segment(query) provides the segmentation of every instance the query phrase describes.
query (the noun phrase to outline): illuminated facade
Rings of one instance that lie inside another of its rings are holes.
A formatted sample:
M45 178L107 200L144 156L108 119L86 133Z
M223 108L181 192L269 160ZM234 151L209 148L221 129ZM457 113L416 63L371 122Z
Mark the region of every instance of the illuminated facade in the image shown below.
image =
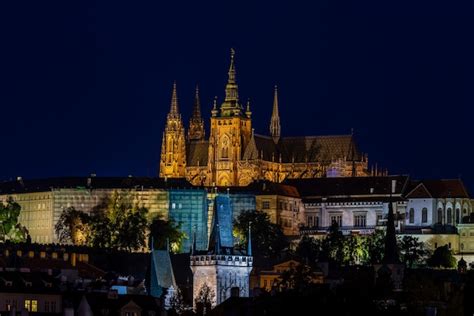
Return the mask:
M278 97L277 89L275 88L272 114L269 128L270 136L255 134L252 127L250 104L246 104L245 110L239 99L234 56L234 51L232 51L224 102L219 107L215 99L211 112L209 140L205 138L205 131L200 109L199 95L197 90L187 138L179 111L176 84L173 87L171 106L167 119L162 144L159 176L165 178L185 178L194 185L215 186L245 186L256 180L267 180L280 183L286 179L350 176L369 176L367 155L363 155L358 150L353 135L325 136L281 137Z

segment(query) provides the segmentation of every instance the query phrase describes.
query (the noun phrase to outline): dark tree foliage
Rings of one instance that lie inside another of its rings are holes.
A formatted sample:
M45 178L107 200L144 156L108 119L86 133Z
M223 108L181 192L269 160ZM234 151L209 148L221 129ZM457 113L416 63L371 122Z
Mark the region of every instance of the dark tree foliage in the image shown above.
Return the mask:
M420 242L418 238L411 236L404 236L398 240L399 247L401 255L401 259L404 264L411 268L416 264L420 264L423 260L427 253L427 252L424 248L423 242Z
M234 224L234 235L238 236L240 240L241 246L246 247L248 236L248 228L251 222L252 245L253 253L256 257L274 258L280 257L283 251L287 249L289 243L286 237L283 233L280 226L275 224L271 223L268 214L260 211L243 211L238 217Z
M58 239L60 243L72 243L77 245L81 245L87 243L87 237L89 228L90 220L89 215L79 210L77 210L73 207L69 207L64 209L60 216L60 217L55 226L55 232Z
M448 245L443 245L445 246L438 247L427 261L428 266L434 267L455 268L457 263L456 260L453 255L451 250L448 247Z
M323 254L331 261L339 265L343 263L345 255L344 252L344 241L345 243L344 237L342 233L339 229L337 222L333 221L333 222L325 239L323 240L322 247Z
M385 246L385 232L382 230L377 230L371 235L366 237L364 241L364 247L367 254L367 258L366 263L371 264L378 264L382 262Z
M302 293L307 292L311 287L314 282L316 275L314 271L310 266L304 264L300 264L295 267L285 271L281 274L280 279L278 286L281 290L295 290Z
M212 307L216 300L214 291L205 283L200 289L196 298L195 297L196 315L206 315L211 311Z
M305 235L301 239L295 251L295 254L298 260L312 267L314 267L321 258L322 254L322 246L320 241Z
M180 249L182 241L186 237L185 234L180 231L180 224L177 224L171 219L167 221L160 218L154 218L150 226L149 246L153 245L154 250L167 249L167 243L169 242L171 246L170 249L173 252L177 251Z

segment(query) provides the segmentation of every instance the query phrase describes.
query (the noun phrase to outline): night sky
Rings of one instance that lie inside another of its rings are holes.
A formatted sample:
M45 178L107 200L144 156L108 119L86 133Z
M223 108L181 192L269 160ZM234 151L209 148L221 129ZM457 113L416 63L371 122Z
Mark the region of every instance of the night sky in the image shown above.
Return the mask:
M200 86L202 109L208 129L213 96L223 100L231 47L235 48L240 98L244 102L250 97L256 133L268 133L274 85L279 87L282 132L284 136L348 134L353 127L361 150L368 153L370 162L388 168L391 174L409 174L415 178L462 178L474 193L472 125L474 117L474 6L472 1L323 1L250 1L190 2L172 1L9 1L0 3L0 83L1 131L0 179L80 175L95 173L99 176L153 176L157 174L162 133L170 102L172 83L177 80L180 107L186 126L191 112L195 84Z

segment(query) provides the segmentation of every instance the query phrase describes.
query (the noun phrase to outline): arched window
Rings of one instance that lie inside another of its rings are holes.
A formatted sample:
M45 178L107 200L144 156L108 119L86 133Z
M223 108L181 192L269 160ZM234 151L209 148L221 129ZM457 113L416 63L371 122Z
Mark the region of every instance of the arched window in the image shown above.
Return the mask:
M443 212L442 208L438 208L438 213L437 220L438 224L442 224L443 222Z
M412 223L410 224L414 223L414 209L412 208L410 208L409 213L409 223Z
M460 223L460 210L461 209L457 208L455 214L455 223L458 224Z
M230 157L228 155L229 141L228 137L224 136L222 139L222 143L221 158L226 158Z
M450 208L447 209L447 213L446 218L447 216L446 223L448 224L452 224L453 220L452 222L452 209Z
M422 209L422 223L427 223L428 219L428 211L426 207Z

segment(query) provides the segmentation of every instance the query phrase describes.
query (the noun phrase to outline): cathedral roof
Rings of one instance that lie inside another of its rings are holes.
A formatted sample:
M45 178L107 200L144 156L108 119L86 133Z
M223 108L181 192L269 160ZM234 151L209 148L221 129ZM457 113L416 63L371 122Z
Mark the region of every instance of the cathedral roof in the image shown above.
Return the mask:
M243 159L255 159L260 158L263 154L263 159L267 161L279 161L281 155L282 162L290 163L293 162L297 163L306 162L330 162L334 160L341 159L354 160L359 161L361 157L352 135L324 136L314 136L292 137L281 138L276 144L272 137L255 134L245 150Z
M186 147L187 151L186 155L187 159L187 166L206 166L208 162L208 155L209 141L189 141Z

